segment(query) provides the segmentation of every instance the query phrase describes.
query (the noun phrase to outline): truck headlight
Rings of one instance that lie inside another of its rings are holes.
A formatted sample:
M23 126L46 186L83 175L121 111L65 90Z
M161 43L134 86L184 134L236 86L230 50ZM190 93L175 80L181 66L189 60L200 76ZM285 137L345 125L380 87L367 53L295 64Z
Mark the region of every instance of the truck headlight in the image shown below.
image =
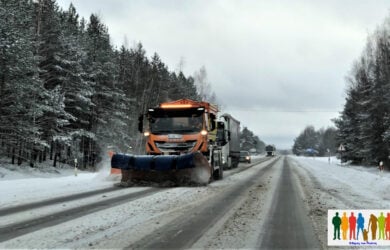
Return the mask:
M150 135L150 132L149 131L145 131L144 134L145 138L146 137Z

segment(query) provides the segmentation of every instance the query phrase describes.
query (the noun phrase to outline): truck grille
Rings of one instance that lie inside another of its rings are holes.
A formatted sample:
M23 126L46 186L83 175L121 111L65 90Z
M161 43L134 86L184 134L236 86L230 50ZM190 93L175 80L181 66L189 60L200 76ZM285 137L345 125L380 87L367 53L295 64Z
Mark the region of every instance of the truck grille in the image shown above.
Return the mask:
M156 141L155 143L157 147L158 148L162 151L191 151L192 149L196 144L196 140L192 141L180 142L172 142Z

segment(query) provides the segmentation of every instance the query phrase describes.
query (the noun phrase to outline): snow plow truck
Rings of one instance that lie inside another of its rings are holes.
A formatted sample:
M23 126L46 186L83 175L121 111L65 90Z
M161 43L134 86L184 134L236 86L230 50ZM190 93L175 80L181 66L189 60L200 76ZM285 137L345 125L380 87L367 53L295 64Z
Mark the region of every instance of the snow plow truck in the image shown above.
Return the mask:
M195 101L188 99L181 99L176 101L160 103L157 107L147 109L146 113L139 116L138 130L146 137L146 155L137 155L113 154L110 167L120 169L122 175L121 184L125 186L128 183L139 180L144 181L162 182L166 180L170 180L180 184L191 183L206 184L213 180L223 179L222 147L228 143L227 133L225 129L224 123L218 122L217 117L218 109L216 105L201 101Z

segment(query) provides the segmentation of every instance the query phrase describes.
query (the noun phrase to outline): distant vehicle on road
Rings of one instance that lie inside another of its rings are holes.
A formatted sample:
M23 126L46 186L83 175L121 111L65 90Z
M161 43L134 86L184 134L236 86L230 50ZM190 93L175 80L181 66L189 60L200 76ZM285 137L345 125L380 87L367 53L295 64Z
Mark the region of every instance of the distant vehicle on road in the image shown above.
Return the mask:
M266 155L267 156L271 156L269 157L275 156L275 153L276 149L274 145L268 145L265 147Z
M307 148L306 150L305 148L304 155L307 156L317 156L319 153L319 151L315 149L311 148Z
M240 151L240 162L244 162L251 163L251 157L248 151Z

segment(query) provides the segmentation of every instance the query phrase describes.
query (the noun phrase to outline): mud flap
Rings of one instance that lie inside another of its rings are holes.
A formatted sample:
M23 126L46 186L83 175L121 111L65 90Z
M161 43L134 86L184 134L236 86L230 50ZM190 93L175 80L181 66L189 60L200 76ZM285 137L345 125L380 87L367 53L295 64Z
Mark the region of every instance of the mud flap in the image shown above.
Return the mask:
M217 149L218 150L213 150L211 155L212 163L211 161L212 169L212 176L214 180L219 180L223 178L223 170L222 157L222 153L221 151Z

